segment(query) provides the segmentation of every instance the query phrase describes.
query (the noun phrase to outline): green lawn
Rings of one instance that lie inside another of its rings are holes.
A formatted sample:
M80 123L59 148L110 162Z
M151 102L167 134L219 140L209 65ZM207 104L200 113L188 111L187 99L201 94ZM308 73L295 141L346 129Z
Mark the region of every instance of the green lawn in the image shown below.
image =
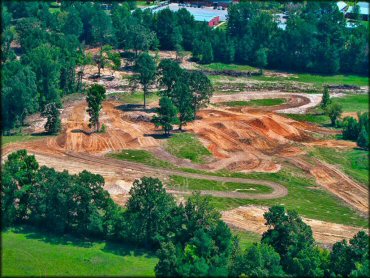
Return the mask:
M199 68L203 70L223 71L225 70L238 71L253 71L258 70L257 68L247 65L226 64L223 63L210 63L212 64L203 65L199 65Z
M282 115L298 121L304 121L313 123L321 125L328 125L330 124L330 120L328 116L327 115L319 114L282 114Z
M168 140L166 146L166 150L175 156L181 158L188 159L195 163L204 163L207 158L211 156L211 154L208 149L203 146L203 145L195 135L188 133L179 133L171 136Z
M224 191L233 191L237 190L238 192L247 193L269 193L273 190L269 187L257 184L250 184L227 182L221 182L209 180L200 179L196 179L178 176L171 176L169 183L171 187L176 188L182 190L186 189L187 190L201 190Z
M282 99L277 98L273 99L258 99L247 101L232 101L220 103L223 105L230 106L230 107L249 106L271 106L280 105L284 103L285 103L285 99Z
M330 164L335 165L341 169L355 180L367 186L369 182L369 159L368 152L364 150L357 149L351 150L344 150L329 148L316 147L310 151L310 155L318 159L325 161Z
M120 151L122 152L116 153L112 153L107 156L118 159L125 160L142 163L150 166L164 168L174 168L174 166L170 163L166 161L158 159L151 153L147 151L143 150L132 150L129 149L125 150Z
M231 230L233 235L234 235L238 236L241 249L242 250L248 249L255 243L259 243L261 239L261 235L252 232L235 229L232 228Z
M359 95L350 95L345 97L337 98L332 98L333 103L338 103L343 107L343 111L346 112L364 112L369 111L369 95L367 94L363 94Z
M19 231L12 229L2 233L2 276L22 276L26 277L35 276L108 276L154 276L154 268L157 262L157 258L153 255L143 250L137 249L120 244L115 244L102 241L85 241L66 236L55 236L46 234L35 230L27 229Z
M252 173L246 174L242 173L218 172L218 175L234 177L241 177L274 181L286 186L289 192L287 196L278 199L264 200L249 200L226 198L210 197L213 205L220 210L225 210L235 208L239 206L255 204L256 205L272 206L273 205L283 205L290 209L294 209L301 215L310 218L337 223L342 224L366 227L368 226L368 221L341 201L332 194L317 186L313 178L309 178L298 167L288 166L276 173Z
M363 86L367 86L369 81L368 77L364 76L350 75L326 75L304 74L298 73L290 77L272 76L253 76L250 78L263 81L293 81L305 83L314 83L320 85L348 85Z
M23 135L16 135L12 136L1 136L1 140L2 146L4 146L10 143L22 142L29 141L33 140L40 139L47 137L48 136L41 136Z
M111 99L118 99L118 100L127 104L143 104L144 99L143 98L143 92L133 92L135 93L127 92L123 92L121 93L117 93L109 94L108 98L109 97ZM157 101L159 98L159 96L155 93L149 93L146 98L147 104L151 102Z

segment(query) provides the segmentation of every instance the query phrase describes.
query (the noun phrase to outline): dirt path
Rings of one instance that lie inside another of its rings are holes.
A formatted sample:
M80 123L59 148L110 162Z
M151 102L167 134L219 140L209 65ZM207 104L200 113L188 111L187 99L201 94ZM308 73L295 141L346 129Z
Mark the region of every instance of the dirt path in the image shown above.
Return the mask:
M228 225L247 231L249 231L261 234L269 228L265 224L266 222L263 215L268 209L267 207L259 206L242 206L234 209L222 212L222 218ZM315 240L318 242L329 245L333 244L344 239L350 240L357 232L366 229L362 228L349 226L328 222L306 218L303 217L303 221L307 224L311 226Z
M263 185L272 188L273 192L264 194L252 194L236 192L208 191L207 190L201 191L201 194L227 198L250 199L271 199L284 197L288 194L288 190L283 186L275 182L252 179L213 176L201 174L191 173L176 170L162 169L148 166L138 163L91 155L84 153L72 153L66 152L61 155L54 155L46 154L41 151L32 150L28 152L34 154L40 165L52 167L59 171L67 170L72 173L77 173L86 170L102 175L106 180L108 186L113 190L111 186L117 184L118 181L133 180L142 177L143 173L150 176L155 176L166 180L169 176L174 175L196 179L202 179L222 182L226 182ZM175 194L184 195L190 194L192 190L168 190L168 192ZM19 148L10 147L3 149L3 159L10 153Z
M256 92L252 91L246 91L241 93L229 94L218 94L213 96L210 103L216 103L232 101L245 101L258 99L277 98L283 98L288 100L288 103L281 107L277 107L273 108L274 112L289 114L302 114L306 113L308 109L318 106L321 102L322 94L293 93L276 91L277 92L265 91L260 91ZM344 94L332 93L330 97L340 97L344 96Z

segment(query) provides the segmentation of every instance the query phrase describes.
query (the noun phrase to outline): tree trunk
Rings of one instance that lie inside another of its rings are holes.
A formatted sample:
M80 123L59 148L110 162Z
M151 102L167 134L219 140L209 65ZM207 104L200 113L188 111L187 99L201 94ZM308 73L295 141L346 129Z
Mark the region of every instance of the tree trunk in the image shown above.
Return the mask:
M97 120L96 127L96 131L99 132L100 128L100 122L101 121Z
M182 131L182 127L183 123L181 121L179 125L179 130Z
M146 92L147 90L145 85L144 87L144 91L143 89L144 95L144 110L146 110Z
M98 74L99 78L101 76L101 72L102 58L103 58L102 55L103 55L102 50L102 45L101 43L99 55L98 68Z

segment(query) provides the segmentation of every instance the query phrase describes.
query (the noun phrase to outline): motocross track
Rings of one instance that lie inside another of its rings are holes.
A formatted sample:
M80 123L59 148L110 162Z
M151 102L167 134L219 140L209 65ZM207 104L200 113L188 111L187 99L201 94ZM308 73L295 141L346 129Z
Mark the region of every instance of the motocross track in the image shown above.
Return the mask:
M259 206L243 206L234 209L222 212L222 219L229 225L239 229L261 234L267 230L268 226L265 225L266 221L262 215L269 210L267 207ZM348 240L361 230L365 230L360 228L316 220L302 217L303 221L307 224L311 226L315 240L320 243L327 245L331 245L344 239Z
M222 180L226 178L186 173L173 170L160 170L130 162L120 161L102 157L105 153L127 149L144 149L152 152L158 156L179 166L212 171L223 169L240 172L276 172L280 170L282 162L289 162L301 168L315 177L318 183L364 215L368 213L367 189L353 181L339 170L318 160L313 163L307 163L305 157L305 148L311 144L326 144L325 141L316 139L315 134L329 134L334 132L317 126L287 118L275 113L271 107L258 109L245 107L240 111L222 107L211 107L200 110L197 114L197 119L186 127L187 131L194 133L211 152L214 159L202 166L172 156L164 151L163 146L165 140L158 137L158 132L150 122L152 114L139 109L126 111L121 102L105 101L101 114L101 122L107 126L107 133L92 133L89 127L85 100L80 100L67 105L62 114L63 130L59 136L17 144L8 145L3 151L3 156L16 149L24 148L37 155L41 165L48 165L60 170L66 169L72 172L78 172L84 169L103 175L109 188L119 191L120 183L129 182L143 175L159 175L164 176L177 175L195 178ZM281 197L287 194L286 189L280 185L270 183L274 191L269 194L250 194L241 193L219 192L203 191L202 193L222 197L264 199ZM295 101L290 108L301 109L313 100L307 95L301 96L297 94L280 92L284 96L294 100L300 97L302 101ZM231 100L242 100L254 94L242 93L238 94L218 95L212 98L212 102L223 102ZM252 181L243 179L238 182L250 183ZM263 184L264 180L253 183ZM262 97L270 97L266 94Z

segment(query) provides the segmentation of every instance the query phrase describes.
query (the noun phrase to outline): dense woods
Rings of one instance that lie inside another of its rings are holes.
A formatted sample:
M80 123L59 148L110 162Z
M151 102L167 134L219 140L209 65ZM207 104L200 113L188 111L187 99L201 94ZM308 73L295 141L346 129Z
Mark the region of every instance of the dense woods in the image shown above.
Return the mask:
M135 181L130 191L130 196L125 209L115 204L110 197L108 192L103 189L104 179L100 176L84 171L77 175L72 175L67 172L57 172L52 168L40 167L34 156L29 155L24 149L10 154L4 165L3 172L1 199L2 205L2 228L23 224L36 226L58 234L69 233L77 236L98 238L134 244L157 252L159 260L155 268L156 276L189 276L251 276L256 277L275 276L287 276L302 277L345 276L364 277L369 275L369 237L363 230L357 234L348 242L344 240L334 244L332 251L320 247L314 240L312 230L295 211L286 210L283 206L273 206L264 215L268 229L262 236L261 242L245 250L241 250L238 238L232 234L229 228L221 219L221 215L210 203L208 198L195 193L182 203L176 204L174 197L167 193L161 181L157 178L145 177Z
M82 90L81 77L84 65L96 63L99 73L102 66L109 64L118 69L120 65L119 58L111 50L117 49L133 52L138 60L136 69L140 70L139 64L149 60L139 53L151 50L175 50L180 57L183 50L191 51L193 59L201 63L221 62L253 65L261 69L268 68L328 74L343 73L353 73L365 75L368 73L368 29L362 23L354 28L347 28L344 16L338 9L335 2L280 3L247 2L231 5L226 29L210 29L206 23L196 22L191 14L184 8L175 13L167 9L154 13L149 10L136 9L136 1L128 1L121 4L113 1L111 10L107 11L102 8L102 2L63 1L59 10L53 13L49 9L51 2L3 1L2 18L2 54L1 61L3 68L2 84L3 88L3 127L5 131L22 125L26 116L37 111L43 111L46 104L55 103L60 107L62 96ZM288 16L286 30L279 29L272 12L277 9L284 9ZM93 58L83 52L89 46L101 48L100 54ZM151 80L140 79L142 84L149 85ZM190 112L181 123L192 117Z

